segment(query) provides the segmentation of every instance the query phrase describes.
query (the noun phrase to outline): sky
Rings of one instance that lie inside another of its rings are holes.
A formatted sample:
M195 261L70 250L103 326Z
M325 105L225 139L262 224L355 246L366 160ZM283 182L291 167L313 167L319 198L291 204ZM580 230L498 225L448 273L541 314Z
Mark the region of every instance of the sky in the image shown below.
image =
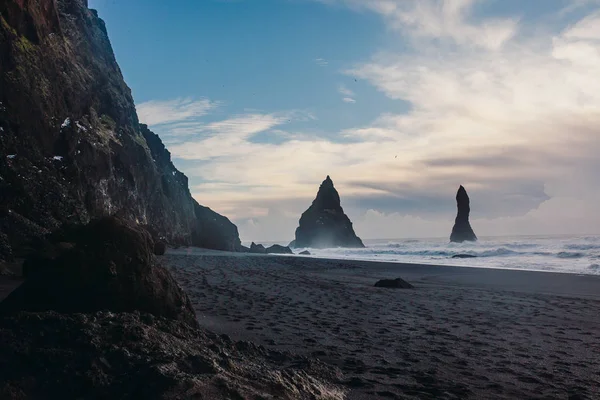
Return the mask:
M175 0L88 0L105 21L117 59L135 100L139 118L161 137L172 154L175 165L189 177L191 194L201 203L230 218L238 227L242 240L291 241L301 213L310 205L322 180L329 174L340 194L344 208L361 239L449 236L456 212L455 193L461 183L471 197L471 224L478 235L600 234L600 0Z

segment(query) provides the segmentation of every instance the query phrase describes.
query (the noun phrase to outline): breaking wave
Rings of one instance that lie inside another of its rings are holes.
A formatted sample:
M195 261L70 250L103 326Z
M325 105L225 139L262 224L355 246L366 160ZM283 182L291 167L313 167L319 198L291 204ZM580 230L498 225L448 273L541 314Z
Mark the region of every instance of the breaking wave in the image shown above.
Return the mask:
M313 256L327 258L366 260L465 266L533 270L586 274L600 274L599 260L600 256L600 236L562 236L558 237L540 236L541 237L530 236L526 237L482 238L476 243L450 243L445 239L365 240L366 249L309 249ZM471 258L453 258L453 256L466 256Z

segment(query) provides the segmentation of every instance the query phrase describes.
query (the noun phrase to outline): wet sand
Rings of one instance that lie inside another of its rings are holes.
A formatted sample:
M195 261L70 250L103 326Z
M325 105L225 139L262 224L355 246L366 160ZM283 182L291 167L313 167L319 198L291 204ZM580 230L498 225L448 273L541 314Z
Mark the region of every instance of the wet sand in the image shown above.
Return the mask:
M304 257L248 255L191 249L170 250L162 259L191 297L201 326L239 340L249 340L273 349L290 351L315 357L340 368L349 399L393 398L554 399L600 399L600 277L552 273L315 259ZM416 286L411 290L373 288L378 279L401 277Z

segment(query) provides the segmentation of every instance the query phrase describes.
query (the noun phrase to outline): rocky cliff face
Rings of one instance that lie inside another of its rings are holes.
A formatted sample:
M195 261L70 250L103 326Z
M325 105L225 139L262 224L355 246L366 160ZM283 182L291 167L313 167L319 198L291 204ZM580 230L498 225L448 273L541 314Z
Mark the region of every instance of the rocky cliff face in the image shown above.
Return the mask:
M320 248L343 247L364 247L360 238L356 236L351 222L342 209L339 195L333 184L332 180L328 176L322 183L315 199L312 204L302 215L295 233L295 240L290 246L298 248L305 247Z
M187 178L173 166L168 152L158 137L139 123L130 90L125 83L112 51L104 23L93 10L88 9L86 0L2 0L0 7L0 257L8 258L12 252L19 255L30 238L47 233L66 223L85 223L95 216L114 215L151 226L168 242L234 250L239 242L235 225L212 211L202 209L201 216L189 192Z
M457 207L458 210L453 229L450 237L450 241L453 242L476 241L477 238L471 227L469 222L470 206L470 200L464 187L461 185L456 195Z

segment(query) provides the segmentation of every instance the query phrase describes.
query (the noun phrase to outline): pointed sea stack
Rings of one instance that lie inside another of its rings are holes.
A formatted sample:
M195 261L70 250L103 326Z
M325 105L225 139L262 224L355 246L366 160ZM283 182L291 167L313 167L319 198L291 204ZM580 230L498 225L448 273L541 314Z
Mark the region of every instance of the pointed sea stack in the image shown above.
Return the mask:
M458 211L454 226L450 237L450 241L460 243L466 241L477 241L477 238L471 227L469 222L470 206L470 201L467 193L464 187L461 185L458 190L456 197Z
M312 204L302 215L295 233L295 240L291 246L299 248L305 247L316 248L348 247L351 248L363 248L364 246L360 238L356 236L349 218L345 215L340 203L340 197L333 184L332 179L328 176L322 183L315 199Z

